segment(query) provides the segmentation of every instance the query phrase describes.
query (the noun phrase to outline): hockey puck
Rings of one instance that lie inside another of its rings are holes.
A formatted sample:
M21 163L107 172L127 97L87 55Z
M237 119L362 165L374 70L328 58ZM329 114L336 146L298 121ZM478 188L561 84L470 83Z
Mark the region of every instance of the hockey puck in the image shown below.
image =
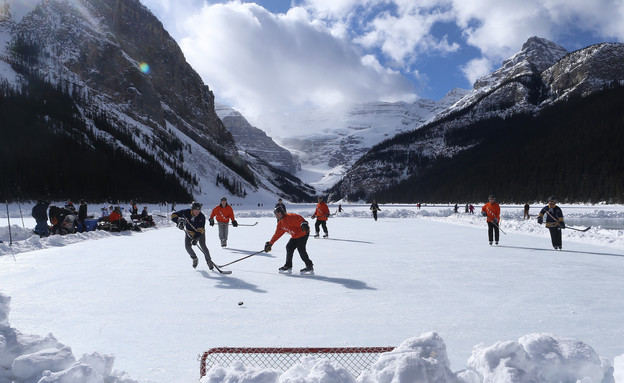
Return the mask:
M240 300L238 303L239 306L242 306L243 304L242 300L241 302Z

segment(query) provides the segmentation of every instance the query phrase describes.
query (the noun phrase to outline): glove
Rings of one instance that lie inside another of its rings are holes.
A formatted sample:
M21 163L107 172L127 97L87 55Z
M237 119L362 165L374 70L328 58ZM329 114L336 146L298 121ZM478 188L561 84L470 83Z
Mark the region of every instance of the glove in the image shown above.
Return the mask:
M494 218L493 222L496 224L498 224L498 222L499 222L497 218Z
M565 222L560 222L560 225L561 229L565 229L566 227Z
M316 215L312 215L311 218L311 219L315 219L316 217Z
M537 220L538 224L543 224L543 219L542 217L538 217Z
M301 229L309 235L310 229L308 222L305 222L305 221L301 223Z
M210 226L214 226L214 220L213 218L209 218L209 224Z
M197 245L198 239L196 238L192 238L191 240L191 244L193 245Z
M487 213L484 211L483 212L482 210L481 215L485 217L487 216Z
M177 226L180 230L184 230L185 228L185 221L181 219L182 220L178 220L177 225Z
M232 220L232 225L233 227L237 227L238 225L237 221L236 220Z
M266 242L264 247L264 251L268 253L269 252L270 252L272 248L272 244L270 242Z

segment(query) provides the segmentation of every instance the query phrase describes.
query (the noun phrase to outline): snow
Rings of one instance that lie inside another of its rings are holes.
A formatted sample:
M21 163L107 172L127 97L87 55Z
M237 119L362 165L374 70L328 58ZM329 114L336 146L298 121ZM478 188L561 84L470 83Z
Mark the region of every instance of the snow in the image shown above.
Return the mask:
M157 228L125 233L96 232L39 239L29 233L35 222L29 216L31 206L22 205L23 225L17 205L10 205L13 246L9 246L6 212L0 218L0 309L0 382L125 382L181 382L200 381L198 356L211 347L296 347L397 346L356 379L334 362L306 357L285 372L238 363L211 368L200 382L370 382L624 382L624 232L624 207L608 205L562 205L568 225L582 226L585 219L620 229L593 228L586 233L564 230L563 251L552 251L547 230L533 220L523 221L521 206L502 206L501 245L489 247L483 216L453 213L449 205L427 206L418 211L413 205L382 205L378 222L373 220L367 205L342 205L345 211L328 220L330 239L309 239L308 250L316 270L316 276L280 275L276 269L283 264L287 238L280 239L269 253L262 253L225 267L232 275L210 272L202 262L196 271L183 247L183 234L166 219L157 204L149 206L157 222ZM207 243L216 264L228 263L263 248L276 226L269 209L241 206L235 208L238 222L258 225L231 228L227 249L219 247L216 228L208 227ZM287 204L288 209L310 217L314 206ZM296 253L293 268L304 267ZM540 207L532 205L533 216Z

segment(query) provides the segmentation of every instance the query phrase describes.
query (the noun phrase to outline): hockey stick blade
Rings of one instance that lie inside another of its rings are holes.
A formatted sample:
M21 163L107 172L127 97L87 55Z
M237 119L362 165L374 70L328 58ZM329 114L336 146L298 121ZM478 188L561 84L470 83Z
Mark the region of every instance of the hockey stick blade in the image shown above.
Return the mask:
M256 222L252 224L242 224L240 223L236 226L255 226L259 223L257 222ZM229 225L232 225L230 222Z
M572 227L567 227L566 225L566 229L569 229L582 232L587 232L590 228L591 230L591 226L588 227L583 229L580 229Z

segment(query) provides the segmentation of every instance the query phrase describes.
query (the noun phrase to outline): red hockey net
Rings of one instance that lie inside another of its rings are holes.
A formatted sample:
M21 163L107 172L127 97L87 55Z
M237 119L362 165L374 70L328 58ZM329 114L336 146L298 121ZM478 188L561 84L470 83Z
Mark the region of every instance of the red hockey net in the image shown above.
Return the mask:
M308 347L294 348L239 348L225 347L213 348L203 353L201 357L200 372L200 377L204 376L209 369L214 366L228 367L238 360L247 366L253 366L261 368L271 368L285 371L293 365L299 362L303 356L312 356L333 361L347 370L355 377L359 376L362 372L370 368L377 360L380 354L392 351L394 347L387 347L352 347L330 348L312 348Z

